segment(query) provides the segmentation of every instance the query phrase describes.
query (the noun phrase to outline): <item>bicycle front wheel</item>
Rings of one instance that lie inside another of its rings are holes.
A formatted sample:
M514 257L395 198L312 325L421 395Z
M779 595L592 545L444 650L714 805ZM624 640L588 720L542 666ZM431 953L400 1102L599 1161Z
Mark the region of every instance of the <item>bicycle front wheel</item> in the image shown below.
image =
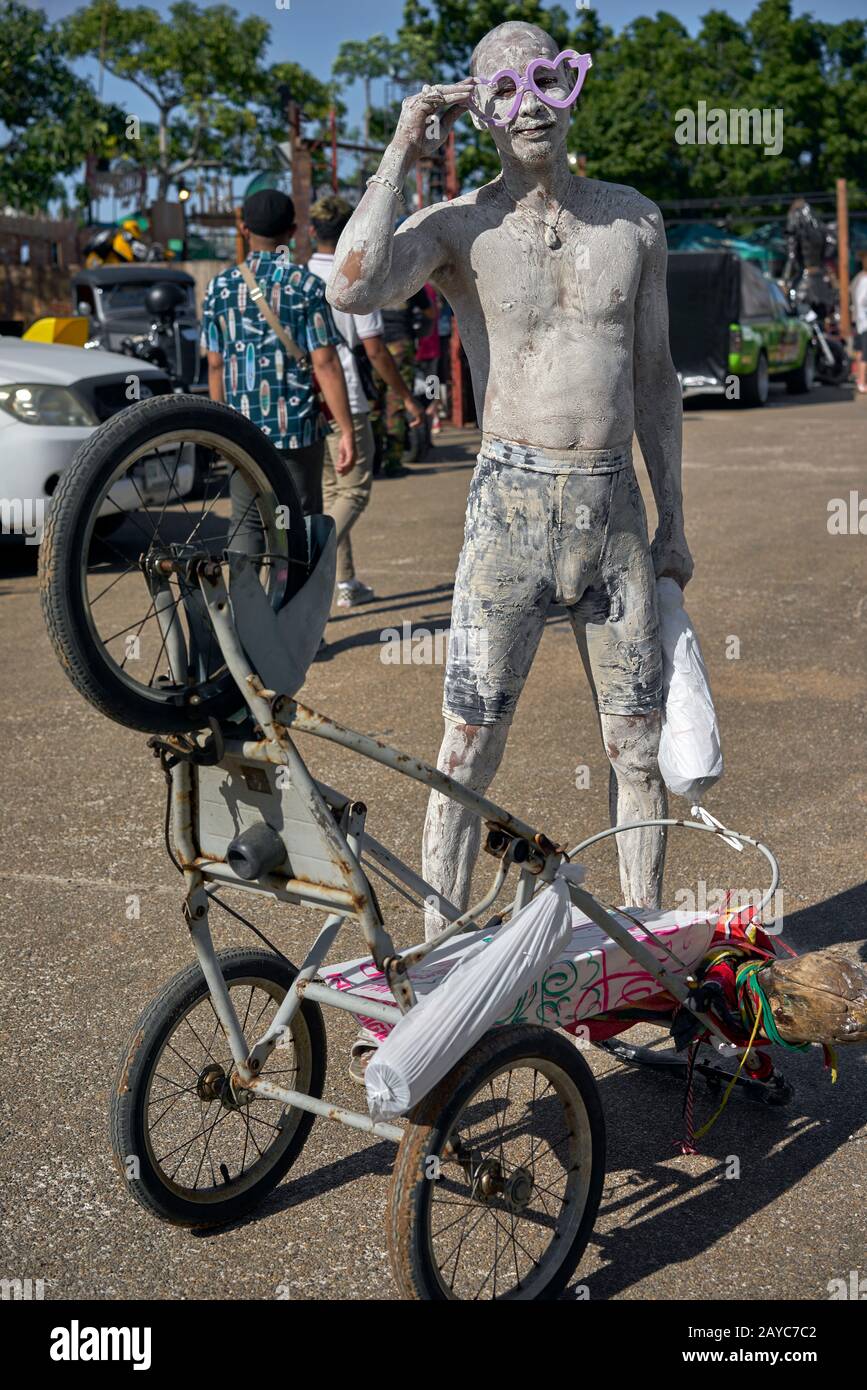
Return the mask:
M261 431L240 413L217 403L180 395L142 401L115 416L94 432L62 477L54 494L40 552L40 586L43 614L58 658L76 689L102 713L129 727L162 734L202 729L210 718L227 718L242 707L242 699L224 663L193 571L196 563L218 561L230 578L231 554L244 553L254 563L272 608L278 609L301 587L308 573L307 531L296 491L282 458Z
M277 1185L301 1152L314 1121L313 1113L244 1091L236 1095L231 1084L233 1063L227 1038L213 1008L205 980L198 965L192 965L175 976L139 1018L121 1057L111 1103L110 1129L115 1159L134 1199L154 1215L175 1224L199 1228L224 1224L248 1213ZM247 1041L251 1044L265 1032L297 974L295 967L268 951L241 948L217 952L221 970ZM320 1099L326 1066L326 1036L321 1011L314 1002L304 1001L280 1043L267 1059L261 1075L279 1085Z

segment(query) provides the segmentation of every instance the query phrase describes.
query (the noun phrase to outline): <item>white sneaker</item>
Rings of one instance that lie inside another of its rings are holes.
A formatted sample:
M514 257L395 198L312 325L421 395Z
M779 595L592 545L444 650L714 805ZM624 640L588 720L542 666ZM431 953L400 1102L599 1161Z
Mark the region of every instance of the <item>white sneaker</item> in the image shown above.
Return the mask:
M340 608L351 608L371 601L376 597L373 589L356 578L352 580L338 583L336 606Z

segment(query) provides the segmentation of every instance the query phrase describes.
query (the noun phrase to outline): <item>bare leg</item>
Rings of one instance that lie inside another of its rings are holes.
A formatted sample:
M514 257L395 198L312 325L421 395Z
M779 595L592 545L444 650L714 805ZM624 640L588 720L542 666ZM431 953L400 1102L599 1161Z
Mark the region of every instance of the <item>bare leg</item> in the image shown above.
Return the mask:
M661 713L655 711L649 714L632 716L600 714L600 722L605 748L611 764L609 803L612 826L633 821L666 817L667 799L657 760L661 723ZM663 826L627 832L616 837L618 850L623 906L656 908L660 905L667 832Z
M429 884L463 911L467 908L472 874L480 843L481 827L479 817L448 797L433 791L429 801L423 840L423 876ZM447 721L437 767L461 784L481 794L485 792L493 779L502 757L509 731L509 721L480 726ZM428 940L439 934L446 924L437 911L428 908L425 919L425 933Z

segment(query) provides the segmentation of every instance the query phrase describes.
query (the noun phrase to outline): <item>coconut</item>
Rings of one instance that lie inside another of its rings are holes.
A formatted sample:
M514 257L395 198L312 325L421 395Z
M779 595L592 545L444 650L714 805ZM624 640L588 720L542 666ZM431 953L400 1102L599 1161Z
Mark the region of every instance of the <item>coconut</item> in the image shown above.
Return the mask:
M867 1042L867 967L836 946L793 958L776 960L761 973L761 982L780 1036L788 1043L823 1043L835 1046L848 1043Z

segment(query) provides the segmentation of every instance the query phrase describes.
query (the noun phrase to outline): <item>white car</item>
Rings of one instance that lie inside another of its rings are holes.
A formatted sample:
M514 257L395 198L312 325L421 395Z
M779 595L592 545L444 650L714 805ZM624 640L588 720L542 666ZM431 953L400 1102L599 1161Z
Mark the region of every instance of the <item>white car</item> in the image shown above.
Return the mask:
M63 472L69 467L78 449L100 424L138 399L172 392L167 374L151 364L116 353L0 336L0 540L38 544L51 497ZM136 486L124 481L113 489L101 512L108 531L119 519L118 507L131 513L144 502L159 505L167 495L167 474L157 456L140 460L135 469ZM173 480L175 494L184 498L192 489L195 475L193 446L186 446L189 456L181 461Z

